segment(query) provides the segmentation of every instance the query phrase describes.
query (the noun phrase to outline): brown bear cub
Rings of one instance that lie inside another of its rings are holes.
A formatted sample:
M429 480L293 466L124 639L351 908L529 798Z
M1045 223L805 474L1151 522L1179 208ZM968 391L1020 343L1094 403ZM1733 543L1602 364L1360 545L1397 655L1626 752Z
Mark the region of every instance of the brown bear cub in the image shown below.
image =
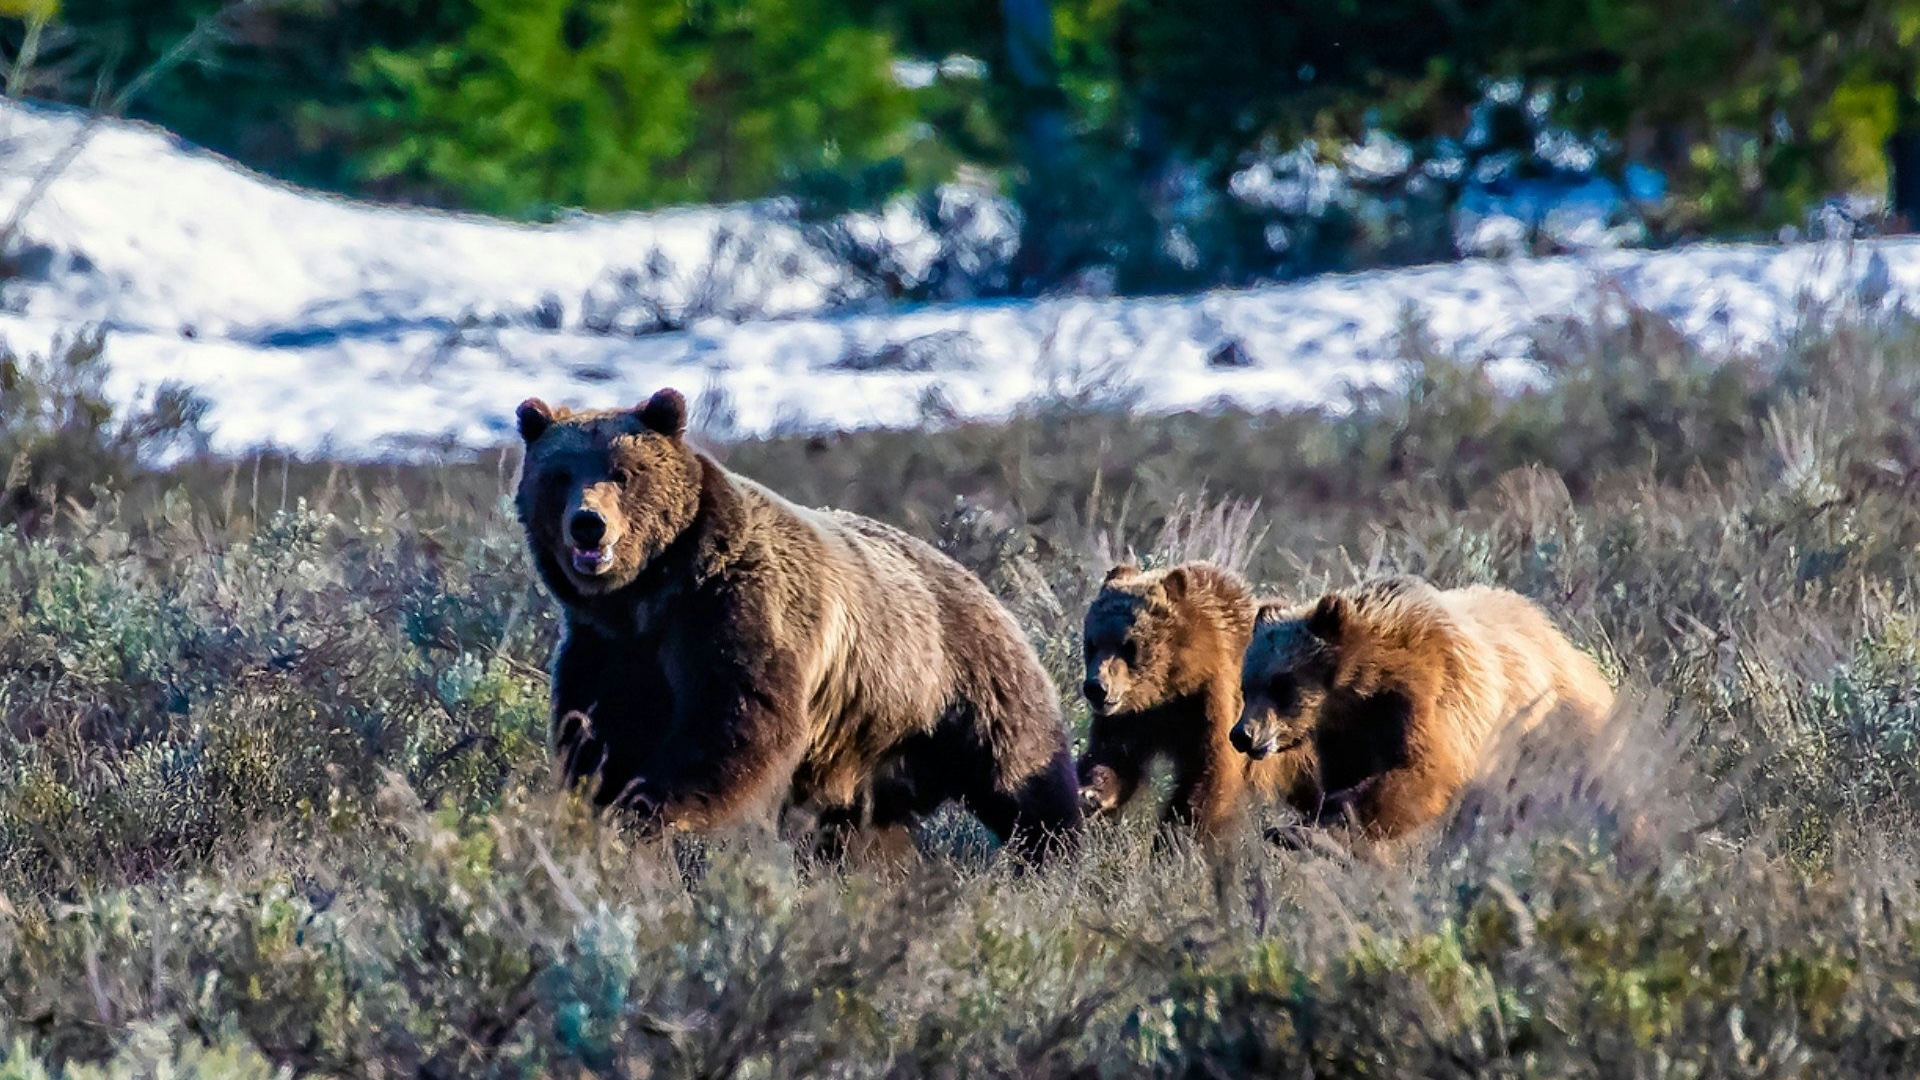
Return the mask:
M1056 691L1014 620L975 577L930 546L883 524L849 513L802 508L721 466L685 442L686 404L679 392L663 390L632 410L573 412L530 399L517 412L526 451L516 502L537 571L562 608L563 634L553 664L554 737L570 780L594 781L597 802L632 809L648 826L702 829L738 822L773 823L790 810L841 831L860 826L898 829L952 799L964 803L995 834L1033 856L1072 836L1081 821L1071 757Z
M1093 715L1088 745L1079 762L1083 808L1095 815L1116 812L1133 798L1150 763L1161 756L1172 763L1173 789L1163 822L1193 826L1203 838L1216 838L1229 830L1252 796L1283 799L1306 812L1317 806L1318 794L1310 747L1303 745L1289 753L1252 760L1233 749L1228 737L1241 713L1240 682L1242 659L1256 616L1256 601L1244 580L1213 564L1193 562L1152 572L1121 565L1111 570L1085 618L1086 699Z
M1481 586L1442 591L1416 576L1398 576L1336 591L1305 607L1262 611L1245 656L1242 717L1233 732L1234 743L1256 760L1312 744L1327 798L1322 820L1349 815L1365 837L1398 838L1437 819L1476 771L1497 736L1565 724L1593 734L1612 708L1613 691L1592 660L1573 646L1534 604L1512 591Z

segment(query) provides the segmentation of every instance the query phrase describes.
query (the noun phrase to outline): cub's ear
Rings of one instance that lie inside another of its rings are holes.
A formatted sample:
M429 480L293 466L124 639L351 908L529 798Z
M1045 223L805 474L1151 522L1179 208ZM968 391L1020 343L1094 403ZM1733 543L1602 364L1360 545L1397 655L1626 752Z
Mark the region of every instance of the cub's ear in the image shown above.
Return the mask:
M1170 569L1162 577L1159 583L1159 591L1168 602L1176 604L1183 602L1187 597L1192 583L1187 569L1183 566Z
M518 429L524 441L528 444L535 442L555 421L553 410L544 402L537 398L529 398L519 405L516 412Z
M1309 632L1324 642L1333 643L1338 642L1347 619L1349 602L1346 598L1336 593L1329 593L1319 600L1306 618L1306 627Z
M678 438L684 434L687 426L687 404L683 395L675 389L663 388L655 393L635 410L642 424L653 431L671 438Z
M1140 572L1138 566L1132 563L1123 563L1113 566L1106 574L1103 583L1111 583L1137 576Z

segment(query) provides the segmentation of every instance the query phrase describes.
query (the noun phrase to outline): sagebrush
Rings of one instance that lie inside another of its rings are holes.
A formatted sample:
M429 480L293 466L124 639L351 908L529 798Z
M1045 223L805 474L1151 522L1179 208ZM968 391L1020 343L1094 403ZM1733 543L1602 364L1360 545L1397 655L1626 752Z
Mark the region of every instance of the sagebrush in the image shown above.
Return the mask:
M1157 848L1141 815L1094 831L1080 856L1037 875L999 864L959 816L921 830L922 862L896 869L805 865L763 837L644 843L559 792L547 760L545 659L555 630L507 506L510 457L400 467L190 459L165 469L123 418L50 422L84 387L36 381L35 425L0 434L0 462L37 494L0 539L0 1076L1512 1075L1516 1076L1903 1075L1919 1066L1920 611L1920 325L1860 316L1751 357L1707 358L1656 319L1637 313L1611 331L1541 333L1542 386L1503 394L1474 359L1439 355L1409 334L1407 387L1328 414L1215 413L1149 418L1063 402L997 424L767 440L715 447L731 467L805 503L845 506L925 535L981 574L1023 622L1069 702L1077 685L1079 618L1109 560L1216 557L1293 596L1390 570L1513 587L1540 602L1620 685L1628 701L1602 749L1503 756L1442 833L1384 859L1279 851L1248 836L1216 856ZM155 437L198 427L184 400ZM7 372L57 371L60 360L9 358Z

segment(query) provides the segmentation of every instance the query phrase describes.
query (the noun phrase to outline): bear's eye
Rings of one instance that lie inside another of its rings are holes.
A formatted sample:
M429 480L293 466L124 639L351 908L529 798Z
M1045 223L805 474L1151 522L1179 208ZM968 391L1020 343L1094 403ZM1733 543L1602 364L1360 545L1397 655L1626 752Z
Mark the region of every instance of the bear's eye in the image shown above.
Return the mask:
M614 465L610 471L610 479L618 485L625 486L632 482L636 474L635 470L625 465Z

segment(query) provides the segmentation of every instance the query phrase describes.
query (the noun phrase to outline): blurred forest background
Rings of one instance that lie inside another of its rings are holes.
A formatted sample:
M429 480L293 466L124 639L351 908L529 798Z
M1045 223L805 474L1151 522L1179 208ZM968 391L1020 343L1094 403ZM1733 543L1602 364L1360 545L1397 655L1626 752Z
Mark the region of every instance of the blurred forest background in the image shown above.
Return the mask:
M939 186L959 181L995 190L1018 206L1023 242L1005 274L971 292L1027 294L1063 288L1152 293L1449 258L1463 250L1462 214L1497 206L1530 226L1517 247L1552 251L1570 240L1549 227L1549 209L1575 202L1591 211L1586 241L1637 244L1904 228L1920 210L1920 0L1214 0L971 0L0 0L0 54L8 58L7 93L99 106L124 96L124 110L279 178L347 194L544 220L571 209L603 211L781 197L803 215L895 204L936 219Z

